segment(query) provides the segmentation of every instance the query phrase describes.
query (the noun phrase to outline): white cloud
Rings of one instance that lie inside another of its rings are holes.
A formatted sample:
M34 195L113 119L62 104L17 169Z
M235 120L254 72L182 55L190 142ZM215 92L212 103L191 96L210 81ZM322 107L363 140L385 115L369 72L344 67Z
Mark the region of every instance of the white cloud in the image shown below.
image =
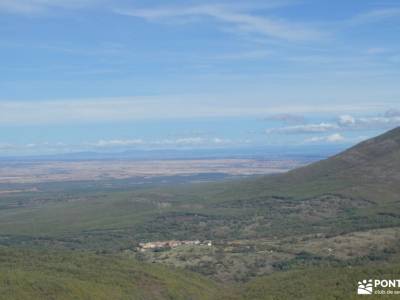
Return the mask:
M354 117L350 115L343 115L339 117L338 124L344 129L353 129L357 130L374 129L388 129L396 126L400 126L400 111L393 109L386 111L383 116Z
M228 139L214 138L212 140L213 143L218 145L229 144L231 143L231 140Z
M290 126L285 126L278 128L273 128L266 131L268 133L291 134L303 134L320 133L337 131L356 130L375 130L390 129L400 125L400 110L394 109L390 109L380 116L376 116L356 117L348 114L340 115L336 123L328 123L324 122L317 124L305 124ZM310 138L319 141L320 137ZM334 135L332 138L339 137ZM321 138L323 141L324 137Z
M400 117L400 110L396 109L390 109L385 112L384 117L389 118L393 118Z
M149 145L161 145L169 146L167 145L180 146L208 146L206 145L215 146L221 146L230 144L233 142L229 139L222 138L216 137L212 138L196 137L184 137L186 138L169 139L165 139L157 141L151 141L150 140ZM240 140L235 142L240 143Z
M204 138L200 137L185 137L187 138L169 139L165 139L157 141L150 142L150 144L157 145L177 145L181 146L194 145L200 145L205 143L208 141Z
M12 153L25 152L35 151L39 149L53 149L57 148L59 149L64 148L68 145L60 143L58 143L52 144L48 142L40 142L34 143L30 142L32 143L27 143L23 144L19 143L0 143L0 151L3 152L8 152Z
M329 142L333 142L331 143L338 142L345 140L345 139L341 134L337 133L330 135L325 139Z
M299 24L286 21L263 17L253 15L247 12L239 11L223 5L203 5L201 6L171 7L144 9L116 10L115 12L123 15L141 18L151 21L159 20L180 19L185 18L191 21L196 21L196 18L211 18L219 22L232 26L234 26L228 29L236 31L259 34L264 36L288 40L297 41L312 40L319 39L323 34L319 31L303 24Z
M129 146L140 145L144 144L144 141L140 139L135 139L131 140L100 140L95 143L89 143L90 146L101 147L124 147Z
M334 133L334 134L326 136L318 137L313 137L305 140L306 143L316 143L320 142L333 143L337 143L342 142L346 140L344 136L339 133Z
M178 149L209 148L219 148L234 145L242 145L251 143L251 140L242 140L238 139L234 140L220 137L200 137L194 136L192 137L186 137L171 139L163 139L145 140L136 138L130 139L101 139L97 141L84 142L75 144L71 144L59 142L41 142L21 144L13 143L0 143L0 154L24 155L39 154L65 153L85 151L120 151L134 149L140 149L144 150L155 149Z
M230 144L234 142L229 139L222 138L218 137L181 137L183 138L167 139L152 140L132 139L113 139L109 140L105 139L102 139L96 142L90 142L80 146L76 145L78 147L84 146L84 147L107 148L129 148L134 147L151 148L174 147L180 147L211 146L221 146ZM241 143L241 141L236 141L237 143Z
M339 127L335 124L321 122L323 123L315 124L296 125L294 126L287 126L280 128L276 128L268 130L267 129L267 133L272 133L289 134L310 133L320 133L338 129Z
M341 117L340 115L338 122L340 126L351 126L355 124L356 122L355 118L353 116L349 115L342 115Z

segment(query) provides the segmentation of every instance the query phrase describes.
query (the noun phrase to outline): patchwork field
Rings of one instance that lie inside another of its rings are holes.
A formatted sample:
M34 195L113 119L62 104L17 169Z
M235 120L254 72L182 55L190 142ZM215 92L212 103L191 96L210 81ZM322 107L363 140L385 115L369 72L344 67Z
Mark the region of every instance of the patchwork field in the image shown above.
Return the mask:
M285 159L277 160L237 159L200 159L196 160L109 160L75 161L50 161L4 162L0 162L0 184L13 183L29 183L52 182L75 181L126 179L133 178L142 179L158 177L183 176L198 174L223 174L227 176L240 176L257 175L286 172L291 169L304 165L305 161Z

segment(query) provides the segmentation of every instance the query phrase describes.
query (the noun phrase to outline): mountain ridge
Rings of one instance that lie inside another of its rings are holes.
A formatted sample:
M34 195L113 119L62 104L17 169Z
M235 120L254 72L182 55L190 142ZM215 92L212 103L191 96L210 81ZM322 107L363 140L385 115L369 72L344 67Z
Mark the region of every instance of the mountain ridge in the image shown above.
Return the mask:
M296 185L316 183L324 183L335 182L342 186L358 186L375 185L378 183L393 188L396 182L400 181L400 126L374 138L364 141L334 156L288 172L280 175L269 177L268 176L263 179L269 186L274 185L285 184Z

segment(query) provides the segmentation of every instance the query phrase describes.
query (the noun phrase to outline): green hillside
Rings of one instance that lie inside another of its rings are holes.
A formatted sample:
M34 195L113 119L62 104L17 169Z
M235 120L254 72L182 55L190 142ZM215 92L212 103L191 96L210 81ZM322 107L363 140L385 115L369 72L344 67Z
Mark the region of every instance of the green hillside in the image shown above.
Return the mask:
M141 187L124 186L120 181L95 182L95 188L88 183L45 183L38 185L38 192L26 192L3 195L0 202L0 244L4 246L0 252L1 265L0 274L6 299L100 299L224 299L234 299L231 292L240 299L293 299L297 292L298 299L350 299L354 296L355 282L366 277L380 276L399 277L400 237L400 129L395 129L377 138L367 141L331 158L285 174L209 184ZM186 246L156 251L138 251L138 243L171 240L212 240L212 247Z
M234 299L233 295L228 293L225 289L209 280L193 273L165 268L160 265L152 265L141 263L131 259L125 259L113 256L102 256L80 252L60 251L34 251L0 247L0 299L8 300L13 299L36 299L40 300L51 299L137 299L149 300L154 299L216 299L226 297Z
M360 299L356 294L357 281L367 278L400 278L400 264L397 260L381 263L369 263L363 266L349 267L316 266L281 272L277 272L271 275L260 277L245 284L218 284L202 276L188 272L164 267L160 265L141 263L131 259L127 260L120 257L89 254L80 252L60 251L35 251L0 247L0 299L9 300L16 299L20 300L75 299L123 299L142 300L171 299L250 300L281 300L300 299L309 300ZM382 296L369 296L368 299L382 299Z
M336 268L332 267L314 267L278 273L271 276L258 278L244 287L242 297L246 300L290 300L294 299L305 300L335 300L339 299L354 300L364 297L357 295L357 282L364 279L374 278L381 279L387 279L400 278L400 263L392 261L388 263L370 264L365 266ZM398 295L368 295L367 299L398 299Z
M300 190L306 194L310 194L318 192L343 192L350 195L362 195L371 200L377 202L388 200L395 200L400 190L398 184L400 177L400 128L396 128L380 136L363 142L342 153L330 158L299 169L294 170L286 174L272 178L266 178L264 184L271 185L272 189L292 191Z

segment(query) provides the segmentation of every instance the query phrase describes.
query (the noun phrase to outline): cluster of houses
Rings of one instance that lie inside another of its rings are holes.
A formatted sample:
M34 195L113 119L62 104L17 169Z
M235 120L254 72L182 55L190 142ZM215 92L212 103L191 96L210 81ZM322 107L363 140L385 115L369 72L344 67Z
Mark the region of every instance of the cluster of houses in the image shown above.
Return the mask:
M192 240L194 241L189 240L183 241L172 240L168 241L160 241L144 243L139 243L138 251L139 249L140 251L153 250L171 248L175 248L179 246L185 245L196 246L212 246L212 242L210 241L206 241Z

